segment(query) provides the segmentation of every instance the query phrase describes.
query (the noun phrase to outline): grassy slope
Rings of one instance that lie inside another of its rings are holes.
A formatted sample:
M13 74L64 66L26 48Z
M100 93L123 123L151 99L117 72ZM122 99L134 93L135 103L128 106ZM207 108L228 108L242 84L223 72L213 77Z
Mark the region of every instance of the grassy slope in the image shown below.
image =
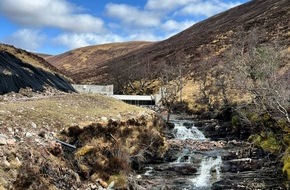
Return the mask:
M78 124L81 122L94 121L98 121L101 117L105 117L118 119L122 116L129 117L134 115L132 113L142 112L142 111L146 110L138 107L126 104L118 100L100 95L69 94L60 96L46 98L10 101L8 102L4 101L0 102L0 120L4 122L8 126L18 125L27 126L34 122L38 125L48 125L52 127L60 128L74 124Z

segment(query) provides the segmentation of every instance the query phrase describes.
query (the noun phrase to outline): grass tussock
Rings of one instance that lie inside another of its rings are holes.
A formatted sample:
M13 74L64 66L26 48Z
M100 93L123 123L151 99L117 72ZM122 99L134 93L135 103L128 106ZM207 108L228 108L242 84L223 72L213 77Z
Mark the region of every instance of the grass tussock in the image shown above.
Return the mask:
M16 142L13 149L5 149L5 155L8 163L0 163L0 184L7 189L47 189L51 190L56 189L86 189L90 183L95 183L98 178L108 182L114 178L121 189L126 185L125 181L126 177L132 170L133 166L137 162L139 167L145 162L151 160L154 156L162 156L166 149L166 144L160 132L161 122L152 111L126 104L118 100L99 95L68 94L64 95L49 97L45 97L41 96L36 98L20 97L7 101L4 97L0 98L0 119L1 133L8 134L11 129L20 133L21 143ZM77 147L76 151L68 149L53 141L49 137L53 137L74 145ZM147 141L144 133L152 134L152 141ZM46 141L46 145L39 145L33 140L36 139L41 142ZM25 137L27 132L31 133L34 137L30 138Z
M153 116L141 115L140 117L123 121L108 120L107 123L93 123L87 126L73 126L66 129L63 134L63 138L69 138L69 142L73 144L77 142L78 149L74 154L72 163L77 163L73 166L83 179L95 180L97 177L110 183L113 178L118 178L117 184L124 188L123 176L128 175L131 170L140 168L146 162L150 162L162 158L167 148L165 140L160 132L160 125L153 126L153 124L161 124L162 122L156 120L160 119Z

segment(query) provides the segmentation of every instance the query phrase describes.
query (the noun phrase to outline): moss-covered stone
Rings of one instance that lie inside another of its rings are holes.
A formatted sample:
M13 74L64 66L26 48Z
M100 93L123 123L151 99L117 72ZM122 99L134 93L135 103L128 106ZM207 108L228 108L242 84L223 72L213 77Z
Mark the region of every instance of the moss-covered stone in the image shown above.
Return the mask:
M284 134L283 137L283 141L285 145L290 146L290 133L286 134Z
M288 180L290 180L290 147L288 147L288 148L285 152L285 154L282 159L283 163L283 173L285 173L287 177Z
M282 147L279 141L277 141L275 137L271 136L261 142L261 146L263 149L272 153L279 153L282 149Z
M274 134L272 133L263 133L259 135L258 134L254 135L251 136L250 139L255 145L262 147L264 151L267 151L271 153L276 154L280 153L283 148L283 147L280 141L276 139Z
M124 174L116 174L118 175L114 175L110 176L109 181L108 179L108 184L109 184L114 181L115 187L117 189L126 189L127 185L126 175Z
M240 119L238 115L233 115L235 116L232 116L231 120L231 124L235 126L239 125L240 123Z

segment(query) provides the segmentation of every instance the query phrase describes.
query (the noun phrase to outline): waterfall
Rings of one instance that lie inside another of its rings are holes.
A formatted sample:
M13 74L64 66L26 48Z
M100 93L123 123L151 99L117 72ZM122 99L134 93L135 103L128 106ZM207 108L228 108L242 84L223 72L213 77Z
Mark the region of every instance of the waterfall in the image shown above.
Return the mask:
M148 170L144 173L145 176L149 176L152 175L153 169L152 167L145 167L147 168L144 168Z
M184 127L186 126L175 126L173 130L173 133L176 139L184 140L188 139L199 140L204 140L206 139L204 135L203 135L201 131L199 131L196 127L188 128Z
M198 176L191 180L194 184L195 187L204 187L211 186L209 185L213 183L212 182L220 180L220 169L222 162L222 160L220 156L216 157L218 158L206 157L204 157L201 163L200 169L200 173ZM216 173L215 178L214 178L211 173L214 169Z
M203 133L200 131L194 126L188 127L184 126L182 122L180 124L180 120L179 122L174 122L173 120L174 126L173 133L176 139L184 140L188 139L199 140L204 140L206 139Z

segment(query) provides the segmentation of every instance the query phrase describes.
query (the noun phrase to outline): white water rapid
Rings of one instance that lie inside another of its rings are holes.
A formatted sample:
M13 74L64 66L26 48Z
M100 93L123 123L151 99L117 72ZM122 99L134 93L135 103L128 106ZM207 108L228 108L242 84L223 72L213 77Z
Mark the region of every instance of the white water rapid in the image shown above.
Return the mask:
M183 123L180 124L179 122L173 122L174 124L173 134L176 139L184 140L188 139L199 140L204 140L206 139L202 132L198 130L195 126L187 127L183 125Z
M174 162L172 162L178 164L181 163L191 163L192 159L191 154L190 154L188 149L184 149L182 155L178 157L178 159Z
M157 184L163 184L162 187L168 187L169 189L184 190L209 190L213 184L221 179L220 170L222 164L222 160L218 153L210 149L201 150L200 147L207 147L210 143L210 139L207 139L201 131L196 127L195 127L193 122L188 120L171 120L175 127L170 132L170 137L174 137L171 143L176 143L178 148L179 149L173 151L174 156L168 158L174 158L175 160L167 163L153 164L145 168L145 171L142 176L146 179L151 180ZM153 182L149 187L153 186ZM198 172L195 171L198 167Z
M204 157L200 165L201 165L199 171L200 169L200 173L198 176L190 180L193 182L195 187L206 187L211 186L209 185L213 183L212 182L220 180L220 169L222 162L222 160L220 156L216 157L218 158L206 157ZM215 169L215 175L212 174Z

